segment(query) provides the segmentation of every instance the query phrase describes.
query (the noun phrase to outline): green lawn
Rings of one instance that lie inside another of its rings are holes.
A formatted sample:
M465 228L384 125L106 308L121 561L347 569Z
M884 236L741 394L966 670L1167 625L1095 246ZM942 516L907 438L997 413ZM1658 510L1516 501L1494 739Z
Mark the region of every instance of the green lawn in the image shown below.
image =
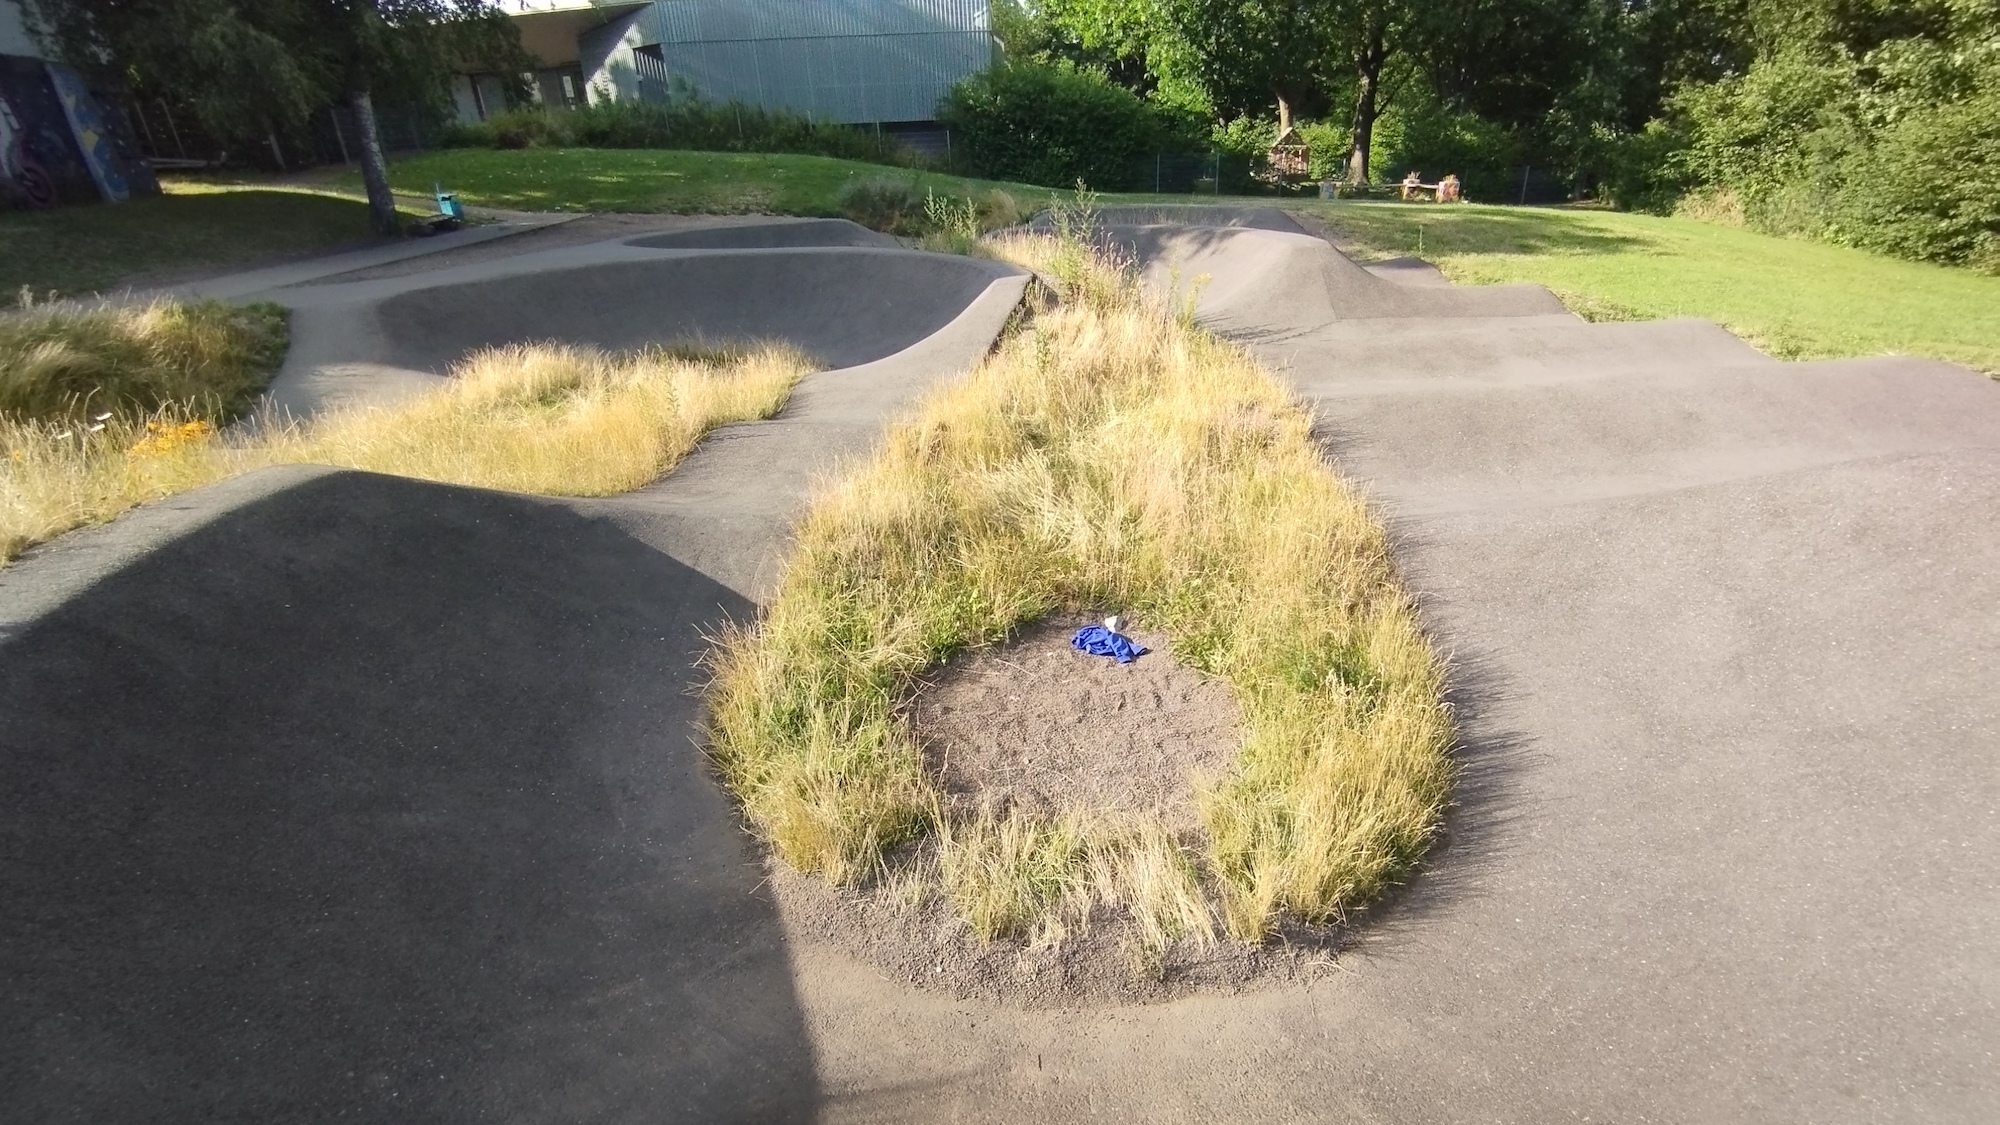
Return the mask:
M1814 358L1900 353L1935 357L2000 375L2000 278L1959 269L1908 262L1826 244L1782 239L1697 221L1596 210L1314 201L1286 206L1320 218L1351 241L1380 254L1423 256L1460 283L1534 282L1555 290L1579 313L1592 319L1645 319L1690 316L1714 320L1775 357Z
M251 264L371 241L365 205L358 198L291 188L177 181L165 184L167 195L112 205L62 207L51 211L0 211L0 307L10 306L18 291L26 286L39 301L51 294L75 294L110 289L167 273Z
M1461 283L1537 282L1558 291L1579 313L1598 320L1693 316L1716 320L1777 357L1800 358L1906 353L1950 360L2000 373L2000 278L1686 220L1602 211L1286 200L1281 204L1325 219L1351 240L1385 255L1418 254ZM472 205L538 210L837 214L841 190L858 179L912 180L946 194L1001 187L1031 207L1059 192L820 157L637 150L536 149L523 151L455 150L427 154L397 163L391 177L399 192L421 193L440 181ZM1130 200L1197 201L1181 197L1132 196Z
M1933 356L2000 374L2000 277L1896 260L1818 243L1786 240L1689 220L1591 210L1285 200L1280 205L1322 218L1349 242L1383 255L1416 254L1463 283L1536 282L1556 290L1578 312L1595 320L1693 316L1715 320L1777 357L1804 358L1899 353ZM356 175L329 169L320 190L265 184L172 183L163 198L118 205L0 214L0 297L27 285L39 295L99 290L170 271L255 263L367 241L366 218ZM910 182L948 194L1003 188L1029 210L1061 192L822 157L645 150L534 149L521 151L466 149L421 154L391 166L397 192L424 197L440 182L475 208L581 211L837 214L843 188L867 179ZM1205 203L1215 198L1106 196L1105 203L1150 199Z
M838 215L840 193L851 183L872 180L907 182L955 195L998 188L1013 193L1026 205L1055 195L1050 189L978 180L820 156L691 152L662 150L541 149L511 151L460 149L428 153L398 161L391 169L392 186L400 193L428 194L437 182L458 193L467 206L550 211L611 211L649 213L769 213L799 215Z

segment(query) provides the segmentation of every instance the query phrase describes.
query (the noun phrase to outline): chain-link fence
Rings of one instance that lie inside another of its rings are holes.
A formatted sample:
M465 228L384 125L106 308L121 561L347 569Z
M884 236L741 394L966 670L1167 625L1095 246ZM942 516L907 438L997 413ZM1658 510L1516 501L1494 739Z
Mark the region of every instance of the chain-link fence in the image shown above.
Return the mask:
M1503 190L1498 193L1480 193L1493 198L1482 198L1482 202L1507 203L1522 205L1563 203L1571 200L1574 188L1569 180L1554 175L1551 171L1530 166L1520 166L1512 169Z
M303 129L271 133L261 140L228 145L213 137L183 108L159 98L126 100L118 107L130 136L149 162L164 170L236 166L250 166L282 171L335 164L357 164L360 158L359 131L353 112L345 106L330 106L314 114ZM392 107L377 107L377 128L384 149L392 154L421 151L435 146L437 129L430 115Z
M1101 190L1173 194L1240 194L1253 190L1256 185L1252 160L1216 150L1204 153L1157 153L1133 161L1122 185L1091 185Z

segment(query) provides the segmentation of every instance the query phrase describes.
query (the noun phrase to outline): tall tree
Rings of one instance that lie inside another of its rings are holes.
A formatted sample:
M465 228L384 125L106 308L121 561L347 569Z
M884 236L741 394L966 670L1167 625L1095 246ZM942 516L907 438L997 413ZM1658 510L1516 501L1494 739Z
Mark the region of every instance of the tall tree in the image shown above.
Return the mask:
M1384 107L1383 78L1396 54L1407 50L1418 33L1428 26L1424 0L1342 0L1336 19L1344 32L1337 40L1338 53L1354 83L1355 91L1347 166L1349 183L1364 184L1368 179L1374 128Z
M337 103L349 107L361 131L361 161L372 223L379 234L399 231L375 110L377 100L420 112L442 113L449 104L451 76L463 67L518 73L529 64L514 26L492 0L29 0L30 25L57 56L99 80L179 100L217 137L246 141L301 126L315 113Z
M1351 182L1366 183L1375 127L1388 100L1387 81L1401 62L1423 56L1434 38L1458 33L1456 14L1469 0L1162 0L1169 8L1192 65L1216 105L1223 113L1275 105L1281 131L1297 116L1314 117L1326 111L1336 91L1350 93L1347 175Z
M1167 0L1173 29L1186 46L1189 68L1217 110L1226 116L1275 106L1281 134L1296 117L1314 117L1326 107L1328 63L1333 57L1342 30L1337 24L1338 0Z

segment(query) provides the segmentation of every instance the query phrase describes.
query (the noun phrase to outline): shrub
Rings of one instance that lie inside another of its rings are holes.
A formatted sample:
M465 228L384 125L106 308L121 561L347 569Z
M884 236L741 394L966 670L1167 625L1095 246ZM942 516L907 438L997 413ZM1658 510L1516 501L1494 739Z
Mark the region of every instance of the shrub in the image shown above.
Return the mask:
M945 236L938 248L965 253L983 232L1016 225L1026 216L1020 202L1006 192L997 189L975 196L941 193L915 176L907 179L881 179L856 182L844 189L840 198L841 214L861 225L890 234L917 237Z
M1687 180L1677 158L1687 145L1687 137L1668 123L1656 119L1639 132L1606 138L1604 156L1607 167L1600 186L1608 201L1623 209L1661 213L1673 212L1687 190ZM1720 199L1706 197L1692 206L1714 214ZM1740 216L1740 204L1731 195L1727 205L1735 206Z
M1825 235L1830 222L1831 183L1838 165L1859 139L1855 126L1854 66L1844 59L1820 59L1799 51L1788 51L1754 64L1746 74L1682 90L1671 104L1689 139L1674 161L1693 185L1728 188L1739 200L1748 224L1767 233L1813 237Z
M921 235L928 227L925 193L914 178L906 180L883 179L854 182L843 189L839 201L840 212L852 221L871 229L897 235Z
M2000 272L2000 86L1990 86L1978 95L1895 120L1876 132L1871 143L1848 154L1839 170L1840 191L1834 210L1832 232L1840 241L1885 253Z
M1689 141L1671 160L1703 207L1729 200L1747 225L1768 233L1823 239L1908 258L2000 271L2000 40L1951 46L1923 38L1889 41L1858 60L1836 51L1787 50L1758 60L1744 75L1683 90L1672 102L1676 122Z
M1131 188L1137 165L1170 137L1162 122L1140 98L1096 73L1067 65L1008 64L966 78L950 91L940 109L940 121L952 130L955 157L971 175L1056 187L1072 187L1081 182L1098 191Z

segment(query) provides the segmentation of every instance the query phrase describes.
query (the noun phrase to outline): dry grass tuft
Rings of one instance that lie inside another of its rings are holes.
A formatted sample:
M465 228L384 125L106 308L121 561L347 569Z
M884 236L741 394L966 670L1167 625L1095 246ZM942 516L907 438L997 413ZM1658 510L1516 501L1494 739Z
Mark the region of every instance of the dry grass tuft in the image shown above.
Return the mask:
M1025 936L1034 947L1059 943L1073 922L1088 920L1091 828L1077 817L1033 818L996 813L989 807L967 821L938 818L938 858L944 889L956 910L982 940Z
M0 563L67 530L109 519L139 504L270 465L307 463L336 465L471 486L560 495L603 495L635 488L658 477L690 452L703 433L719 425L774 414L812 363L794 350L764 346L732 350L661 348L616 355L585 348L539 345L498 349L470 355L439 390L386 405L336 411L306 422L267 419L248 429L220 433L188 407L169 405L148 416L68 423L0 420Z
M1008 238L994 252L1034 268L1060 291L1062 305L1009 337L991 360L892 428L876 458L817 494L781 589L757 628L724 637L716 658L710 729L714 758L754 825L788 864L845 884L880 871L890 845L933 832L944 894L979 935L1056 942L1101 905L1130 917L1143 961L1177 939L1207 940L1219 925L1241 941L1262 941L1282 913L1324 923L1403 876L1424 852L1449 794L1451 726L1440 696L1440 669L1393 574L1382 527L1321 459L1305 412L1243 352L1196 329L1186 316L1143 295L1128 271L1100 259L1076 233ZM962 647L990 643L1055 609L1115 605L1172 636L1175 657L1232 685L1247 717L1237 767L1202 796L1206 838L1178 842L1156 828L990 812L951 822L896 707L918 674Z
M570 346L530 345L479 351L454 367L452 379L436 392L389 404L331 413L296 434L292 459L504 490L563 495L609 495L646 485L684 457L707 431L721 424L774 414L810 364L794 350L777 347L714 350L658 347L620 354Z
M171 405L147 417L109 417L81 422L15 421L0 415L0 564L12 560L28 547L75 528L102 521L142 503L205 485L265 463L254 454L219 441L208 421Z
M281 362L286 342L284 309L268 304L238 308L211 301L184 303L164 298L133 305L52 304L36 306L24 300L20 311L0 313L0 413L16 420L85 420L107 412L124 418L172 407L183 414L218 423L248 409Z

